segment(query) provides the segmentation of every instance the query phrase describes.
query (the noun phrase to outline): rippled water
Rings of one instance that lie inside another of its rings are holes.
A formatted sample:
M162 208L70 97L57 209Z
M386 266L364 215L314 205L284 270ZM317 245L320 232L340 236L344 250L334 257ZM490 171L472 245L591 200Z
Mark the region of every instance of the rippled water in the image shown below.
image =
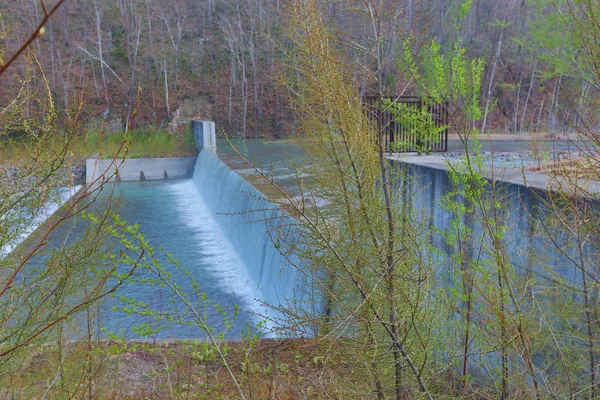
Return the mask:
M258 287L249 276L247 269L229 241L225 236L192 180L181 181L129 182L116 184L115 188L122 200L119 212L122 218L130 224L136 224L157 252L157 258L169 273L172 281L186 293L214 333L225 332L226 337L239 337L246 328L255 329L265 311L256 299L261 299L262 295ZM168 287L138 282L144 278L156 278L144 268L139 268L135 274L137 281L127 282L117 290L115 296L104 300L99 307L96 330L100 336L107 337L109 332L115 332L129 339L138 338L132 328L146 323L156 328L161 327L160 332L150 335L148 339L202 338L206 335L200 328L186 324L194 319ZM47 249L61 245L64 240L71 242L82 235L87 226L86 220L74 219L62 224L53 234ZM128 305L121 301L121 295L145 303L153 310L162 313L169 313L176 318L181 317L181 323L157 322L153 316L127 313L119 311ZM162 252L158 251L159 245L174 256L179 262L181 269L176 268ZM226 327L234 315L234 307L239 307L241 312L232 322L231 328ZM192 277L198 286L195 290ZM221 311L225 312L227 319L223 315ZM203 292L206 300L201 297Z

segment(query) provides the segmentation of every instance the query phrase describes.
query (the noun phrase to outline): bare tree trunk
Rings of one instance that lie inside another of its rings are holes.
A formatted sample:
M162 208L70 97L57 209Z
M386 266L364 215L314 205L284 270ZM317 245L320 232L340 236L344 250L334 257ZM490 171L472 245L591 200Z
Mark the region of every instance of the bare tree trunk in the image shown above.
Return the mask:
M64 104L66 109L68 109L69 108L70 100L69 101L70 93L70 86L71 76L72 66L74 58L73 54L71 53L69 58L69 62L67 68L66 76L67 77L63 76L63 82Z
M396 338L401 337L398 330L398 318L395 303L395 273L394 268L395 264L394 260L395 248L395 221L390 191L391 191L391 183L389 180L389 171L386 165L383 132L380 128L378 135L378 147L379 165L382 181L382 189L385 202L387 221L387 245L385 258L386 260L386 272L384 275L387 281L389 301L389 324L392 336ZM378 94L380 98L380 103L383 104L382 98L384 89L382 79L383 70L382 66L381 43L381 33L375 15L374 5L370 2L368 5L371 18L373 25L373 32L375 39L375 43L374 54L377 62ZM396 345L392 351L394 360L395 382L395 388L396 400L402 400L404 397L404 392L402 386L402 350Z
M409 32L412 30L413 20L415 10L414 9L414 0L407 0L406 5L406 17L405 15L406 21L406 31Z
M578 104L578 114L576 124L577 128L585 124L585 117L584 119L585 111L585 103L590 87L590 83L585 80L582 83L582 88L581 93Z
M177 90L178 75L179 63L179 56L180 58L179 50L181 41L184 31L186 16L182 16L176 15L177 21L177 33L176 37L173 33L169 19L166 14L162 14L161 17L164 23L168 33L170 41L175 53L175 62L173 74L173 89Z
M101 16L99 5L99 0L94 0L95 12L95 16L97 39L97 47L99 62L100 62L101 76L104 90L105 100L108 108L109 103L109 99L108 95L106 79L104 68L103 50L102 41Z
M233 89L235 85L235 76L236 72L235 63L234 49L232 44L230 43L231 58L230 65L230 77L229 94L228 117L228 121L231 127L232 121L232 113L233 93Z
M590 381L590 399L596 399L596 368L594 342L594 316L593 318L590 302L590 295L587 281L588 277L585 268L586 266L583 260L583 253L581 239L579 238L579 249L582 262L581 269L583 289L585 313L586 317L587 333L589 355L590 375L589 373Z
M259 99L259 86L258 77L257 64L255 58L254 35L252 30L249 41L249 53L252 70L253 78L253 91L255 107L256 117L258 122L262 117L262 110L260 106Z
M508 378L508 346L506 312L505 297L504 280L499 265L498 274L498 285L500 292L500 313L501 335L501 342L500 346L501 354L501 399L505 400L509 398Z
M51 79L53 88L57 86L57 71L55 56L56 49L56 45L55 34L50 21L48 22L49 28L50 46L51 70L52 79ZM0 19L0 24L1 22L4 30L4 23L2 19ZM5 36L5 46L8 42ZM6 32L3 33L6 35Z
M0 26L2 30L2 37L4 42L4 46L5 48L9 48L8 35L7 28L4 19L0 19Z
M542 99L542 103L541 103L539 112L537 120L536 128L536 132L539 132L540 127L541 117L543 111L544 105L544 99Z
M137 33L137 37L132 57L133 61L131 71L129 91L129 104L127 117L126 121L127 129L129 129L131 121L130 120L132 111L135 105L134 104L136 100L135 81L136 72L137 66L137 57L139 46L142 27L141 16L137 22L138 28Z
M556 81L549 109L549 113L550 127L551 133L556 133L557 114L558 110L558 101L560 94L560 90L562 78L562 74L560 74L558 80Z
M514 109L513 124L513 133L517 134L517 130L518 126L517 124L519 112L519 108L520 98L521 88L523 76L523 72L521 70L519 80L517 88L517 96Z
M493 64L488 87L486 103L481 130L481 134L484 134L489 110L490 102L497 65L500 57L503 38L504 30L502 30L499 37L497 50L495 59Z
M242 91L243 113L242 130L244 139L246 136L247 119L248 101L248 84L246 76L245 65L245 61L242 53L242 60L240 61L242 70Z
M38 1L36 0L33 1L35 13L35 19L31 20L34 21L39 21L40 19L39 11L38 6ZM37 48L37 53L40 54L41 52L40 41L35 41L34 43Z
M96 98L100 98L101 94L100 95L100 90L98 84L98 80L94 65L91 62L91 69L93 77L94 83L95 94Z
M163 60L164 79L165 91L165 95L166 107L167 115L170 116L169 94L168 76L167 69L167 61L165 57Z
M153 31L152 26L152 16L150 12L150 2L146 2L147 15L148 25L148 34L149 38L150 54L155 67L158 74L152 76L149 82L151 86L152 100L152 108L153 112L156 112L156 90L158 86L160 78L160 63L156 55L154 39Z
M529 87L523 110L521 117L520 128L519 132L521 133L523 132L524 124L525 119L528 105L534 82L535 82L535 74L537 66L537 61L534 65L532 73Z

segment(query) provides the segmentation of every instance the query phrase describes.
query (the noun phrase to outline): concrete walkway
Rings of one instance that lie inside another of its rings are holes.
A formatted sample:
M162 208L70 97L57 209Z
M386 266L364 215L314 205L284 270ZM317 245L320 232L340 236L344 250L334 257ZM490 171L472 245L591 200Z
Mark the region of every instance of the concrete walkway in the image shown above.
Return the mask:
M487 179L514 184L536 189L557 191L560 192L573 192L573 184L568 182L563 178L521 168L507 167L497 163L492 167L486 164L483 174ZM450 158L443 154L425 155L419 155L415 153L394 153L386 157L393 162L400 162L408 164L423 166L435 169L447 171L450 164L459 162L459 158ZM582 180L576 183L582 188L586 188L588 194L595 195L600 194L600 181Z

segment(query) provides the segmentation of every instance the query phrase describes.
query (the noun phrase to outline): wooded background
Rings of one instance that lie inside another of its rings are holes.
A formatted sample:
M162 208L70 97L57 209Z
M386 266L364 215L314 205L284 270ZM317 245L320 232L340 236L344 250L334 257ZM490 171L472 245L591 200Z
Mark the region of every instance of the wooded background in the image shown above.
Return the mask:
M294 119L287 93L277 85L280 60L291 45L283 33L286 26L282 0L69 0L47 24L46 33L34 43L33 49L47 72L57 107L68 109L82 92L86 98L85 116L104 118L106 127L112 130L147 125L165 126L176 114L181 118L197 117L214 120L231 134L249 137L293 134ZM413 43L434 38L447 53L459 34L470 57L486 57L482 100L492 111L483 123L488 130L517 133L539 131L560 132L562 119L555 114L566 113L589 95L590 87L570 70L558 71L545 56L550 49L568 52L560 33L552 25L552 17L558 11L549 0L473 0L472 8L459 32L453 27L462 3L458 0L386 0L383 9L388 10L384 60L384 80L391 95L404 86L400 62L406 41ZM37 0L0 1L0 36L9 54L20 46L41 18L42 11ZM352 10L352 1L322 1L335 23L348 35L369 42L370 22ZM4 103L14 95L10 87L26 69L27 63L21 60L11 67L12 78L5 81L0 100ZM368 90L369 76L357 71L357 86ZM408 95L427 95L415 90ZM413 32L424 33L418 39Z

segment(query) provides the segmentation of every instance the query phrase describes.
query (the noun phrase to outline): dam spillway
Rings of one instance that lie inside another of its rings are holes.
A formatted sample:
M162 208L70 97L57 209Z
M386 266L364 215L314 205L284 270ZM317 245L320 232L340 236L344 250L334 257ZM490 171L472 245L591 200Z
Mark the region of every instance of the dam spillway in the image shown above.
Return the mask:
M300 274L291 266L286 267L287 261L274 244L275 236L293 234L288 232L289 218L278 206L270 201L237 173L224 164L219 158L208 152L200 152L193 178L194 185L199 189L204 200L225 236L232 245L248 270L250 276L260 289L264 301L272 305L284 305L287 300L291 300L298 295L301 284Z
M116 193L122 193L119 213L130 224L136 223L151 245L163 248L176 258L181 269L175 268L164 253L157 251L158 261L168 270L172 280L204 311L208 326L228 337L240 337L247 329L257 333L259 324L262 335L274 335L271 331L282 316L277 309L304 298L301 274L290 265L273 243L278 235L288 235L289 216L223 162L212 151L201 150L198 155L192 179L178 180L123 182L115 183ZM100 308L99 325L103 331L117 333L131 339L137 336L130 330L134 326L148 325L157 331L146 337L162 340L203 337L203 331L188 324L192 318L184 311L171 291L163 286L141 283L153 279L147 271L137 270L137 277L119 288L115 297L106 300ZM175 316L181 323L171 323L165 319L158 320L145 309ZM132 304L144 304L131 313Z
M159 260L169 271L174 282L193 299L206 317L208 325L218 332L225 332L226 337L240 337L245 330L264 326L263 332L270 332L280 315L276 308L291 305L295 301L312 304L303 277L281 254L274 243L278 235L293 235L287 228L295 222L245 179L252 173L247 165L237 165L234 170L225 164L233 165L231 151L224 148L218 157L208 151L201 151L196 160L193 179L115 183L116 193L122 192L120 214L130 224L137 223L152 246L163 248L174 256L189 274L171 266L167 256L157 253ZM191 319L167 288L140 283L147 273L142 270L136 280L127 283L100 307L99 330L121 333L128 338L138 337L130 328L144 324L156 327L158 331L144 336L150 339L202 338L202 331L196 327L184 325ZM567 256L552 251L552 246L540 231L539 221L545 218L543 208L538 206L544 194L512 185L506 185L502 214L510 233L505 239L516 271L526 277L534 276L552 278L559 276L570 282L578 283L577 270L571 266ZM405 185L410 185L409 200L421 219L437 231L432 236L432 247L451 255L452 251L439 233L448 231L454 216L440 205L440 201L452 189L446 172L422 166L415 166L407 170ZM276 172L279 182L289 178L291 168L282 167L288 154L299 156L297 147L289 144L252 142L244 145L250 160L257 156L268 169ZM177 316L183 324L160 321L144 313L141 307L132 313L129 306L133 300L144 303L147 308ZM64 230L56 232L57 238L68 236L72 228L67 224ZM439 262L439 278L444 280L444 263ZM228 321L237 306L242 312L232 321ZM473 224L474 237L481 237L480 229ZM568 246L568 235L557 236Z
M175 256L198 284L197 294L186 274L176 269L170 270L172 278L192 299L215 332L225 332L226 338L239 338L247 328L255 330L266 317L277 318L272 309L261 306L265 301L274 306L285 306L287 300L304 294L303 282L296 270L290 269L267 233L268 221L274 222L274 230L284 228L286 216L240 176L252 172L233 171L214 155L202 151L196 161L196 170L192 180L124 183L117 184L116 189L124 191L122 214L130 223L138 222L141 230L155 246L161 245ZM581 300L581 293L568 287L581 287L581 269L570 260L578 249L564 226L553 227L555 244L544 233L552 217L544 207L549 193L498 182L501 201L496 210L506 231L503 240L510 258L509 273L519 292L519 306L532 313L540 309L552 329L561 329L563 309L574 309ZM423 253L427 258L431 255L436 284L435 294L451 293L460 283L456 265L452 265L452 257L456 250L443 234L452 231L455 216L442 206L445 197L454 191L446 171L422 166L396 165L397 169L406 168L395 188L406 187L406 192L394 191L395 201L407 203L414 211L415 223L422 226L425 235L430 235L431 246ZM159 325L162 330L141 336L147 339L165 340L190 338L203 339L202 329L186 324L190 319L166 288L132 283L120 289L115 299L109 299L98 320L102 329L119 332L128 339L138 338L130 327L144 324ZM476 378L485 381L484 370L498 367L498 353L484 342L474 343L471 348L473 355L470 368ZM176 317L176 321L158 321L141 313L114 312L111 308L132 307L130 303L121 301L120 296L133 298L146 303L153 309ZM443 315L436 316L444 332L453 338L462 328L461 300L456 296L455 308ZM483 334L493 334L494 325L486 325L494 315L486 312L485 289L495 287L493 282L479 290L474 305L481 319L472 324ZM472 232L472 242L467 244L474 257L486 244L486 235L481 228L481 215L460 221ZM588 241L581 247L587 272L596 278L598 269L597 242ZM534 356L541 366L552 365L552 356L539 346ZM231 316L236 306L244 311L230 324L212 303L218 304ZM483 263L475 270L482 275L495 267L493 263ZM450 348L441 347L438 356L446 358L455 357ZM461 201L460 190L455 190L454 200ZM535 304L529 300L529 293L535 294ZM286 175L283 170L277 174L280 179ZM352 330L348 328L343 334L352 335ZM276 324L266 325L266 332ZM565 254L555 248L559 245Z

